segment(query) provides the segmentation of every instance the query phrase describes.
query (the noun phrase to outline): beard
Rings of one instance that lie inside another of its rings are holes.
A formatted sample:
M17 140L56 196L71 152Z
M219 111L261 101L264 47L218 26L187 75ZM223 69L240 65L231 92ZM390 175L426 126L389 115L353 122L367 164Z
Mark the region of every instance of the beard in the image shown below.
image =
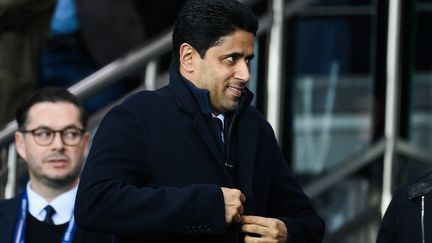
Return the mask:
M60 171L53 174L46 172L42 172L45 170L42 168L37 169L31 173L33 177L48 187L55 189L59 189L67 187L74 185L79 178L81 171L82 167L82 163L76 162L70 162L70 158L66 157L67 163L73 166L60 173ZM45 161L55 157L55 155L50 155ZM63 158L65 157L63 154ZM46 163L48 162L43 162Z
M59 189L67 187L69 187L73 184L78 180L80 174L80 170L78 169L79 170L74 170L69 173L65 175L60 177L56 177L42 176L41 181L47 186L54 189Z

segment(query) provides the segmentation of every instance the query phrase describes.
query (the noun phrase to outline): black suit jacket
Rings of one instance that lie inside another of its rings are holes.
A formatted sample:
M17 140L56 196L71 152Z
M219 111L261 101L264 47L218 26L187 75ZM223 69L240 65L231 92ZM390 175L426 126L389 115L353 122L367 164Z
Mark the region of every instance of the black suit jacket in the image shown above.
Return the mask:
M0 243L11 243L13 239L12 240L13 236L15 230L17 217L18 212L20 203L20 197L16 197L8 200L0 201Z
M20 208L21 200L21 196L19 196L11 199L0 201L0 243L12 243L15 231L16 223L18 215ZM110 234L105 234L90 232L88 232L80 228L78 228L75 233L73 243L108 243L112 242L112 238Z
M78 225L91 230L101 230L115 233L118 242L241 242L240 225L226 226L223 195L220 187L238 188L246 195L245 214L279 218L287 225L291 243L302 242L321 242L324 230L324 223L314 210L309 200L291 174L280 150L270 125L256 110L245 102L233 124L232 135L230 145L236 152L235 156L228 156L237 166L237 174L234 180L224 165L226 160L220 150L208 122L212 118L203 114L185 81L180 76L176 68L170 67L170 85L154 92L144 91L128 98L125 102L111 110L100 124L81 178L77 196L75 214Z

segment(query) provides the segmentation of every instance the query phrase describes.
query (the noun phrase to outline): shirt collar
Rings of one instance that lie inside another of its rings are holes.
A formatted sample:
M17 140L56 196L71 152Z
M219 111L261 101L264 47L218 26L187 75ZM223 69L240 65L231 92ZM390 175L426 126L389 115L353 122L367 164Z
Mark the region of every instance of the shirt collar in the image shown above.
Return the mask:
M40 221L43 221L46 213L44 209L46 206L50 205L54 208L56 212L53 216L53 221L55 225L63 224L69 222L72 217L77 189L78 185L66 192L61 194L49 203L48 201L32 190L29 182L27 185L27 194L29 206L29 213L34 217Z
M222 131L224 128L224 123L225 115L223 114L216 115L212 113L212 117L217 118L222 121Z

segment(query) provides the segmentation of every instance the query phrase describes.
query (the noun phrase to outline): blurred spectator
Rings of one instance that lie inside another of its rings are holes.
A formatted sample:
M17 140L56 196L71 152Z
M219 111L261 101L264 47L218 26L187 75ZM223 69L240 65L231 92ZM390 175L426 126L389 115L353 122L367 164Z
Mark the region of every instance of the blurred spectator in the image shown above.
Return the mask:
M167 30L173 23L179 9L185 0L166 1L108 0L42 0L38 1L24 0L3 0L0 9L0 128L12 119L19 98L30 93L37 87L56 86L69 87L102 67L143 44L147 40ZM83 102L90 114L139 84L139 78L136 76L128 78ZM40 56L42 44L44 46L42 56ZM49 31L49 38L46 40Z
M100 68L141 44L144 39L141 26L133 5L128 1L95 0L91 1L59 0L51 22L51 31L43 52L40 70L39 87L56 86L69 87L91 74ZM135 86L138 82L137 78L127 78L88 99L84 104L90 113L95 111L127 92L130 83Z
M20 101L20 98L29 94L34 90L36 81L37 69L37 64L42 46L44 42L49 26L50 18L55 6L56 0L2 0L0 6L0 108L0 130L8 122L12 120L16 109Z

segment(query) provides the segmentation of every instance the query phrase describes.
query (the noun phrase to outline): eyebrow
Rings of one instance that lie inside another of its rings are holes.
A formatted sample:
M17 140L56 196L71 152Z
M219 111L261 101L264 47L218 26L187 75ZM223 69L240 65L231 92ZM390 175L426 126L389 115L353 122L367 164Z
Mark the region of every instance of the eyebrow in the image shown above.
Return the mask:
M229 57L233 57L233 58L237 59L241 57L244 57L245 55L241 53L237 52L233 52L223 56L223 58ZM252 54L245 57L248 60L252 60L254 58L254 54Z
M73 128L76 129L84 129L82 128L81 128L78 126L74 124L70 124L72 125L69 125L58 130L64 130ZM53 130L57 130L50 127L42 125L43 126L39 126L33 129L30 130L42 129Z

